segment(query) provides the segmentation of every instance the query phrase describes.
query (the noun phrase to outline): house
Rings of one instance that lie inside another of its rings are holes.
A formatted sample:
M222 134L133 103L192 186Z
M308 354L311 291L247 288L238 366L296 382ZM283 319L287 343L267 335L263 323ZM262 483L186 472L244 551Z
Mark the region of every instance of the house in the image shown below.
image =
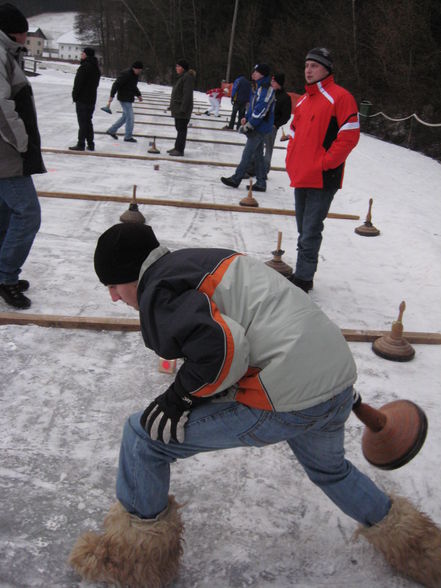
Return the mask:
M28 51L28 55L35 57L41 57L43 53L45 43L47 38L40 28L35 26L30 26L27 34L26 43L26 47Z
M58 59L69 61L80 61L80 57L83 50L87 45L94 47L93 43L88 43L85 41L79 39L74 31L71 31L62 35L57 39L58 51ZM100 54L96 53L98 60Z

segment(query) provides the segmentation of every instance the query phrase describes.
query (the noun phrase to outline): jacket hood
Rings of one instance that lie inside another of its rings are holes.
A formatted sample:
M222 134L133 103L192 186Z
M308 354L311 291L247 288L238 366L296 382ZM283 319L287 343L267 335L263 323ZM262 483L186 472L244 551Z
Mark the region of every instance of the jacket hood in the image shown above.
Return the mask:
M22 51L25 49L24 45L18 43L10 38L7 34L0 30L0 42L4 47L5 45L6 49L15 55Z

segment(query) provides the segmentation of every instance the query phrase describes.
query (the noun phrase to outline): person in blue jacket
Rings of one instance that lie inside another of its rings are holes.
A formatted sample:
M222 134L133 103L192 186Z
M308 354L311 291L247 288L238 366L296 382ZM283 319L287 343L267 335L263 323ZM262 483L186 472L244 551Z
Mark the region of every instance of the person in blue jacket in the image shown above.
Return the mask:
M251 89L251 83L245 76L241 75L234 80L231 93L232 111L231 117L228 125L223 128L226 130L233 130L237 116L236 130L239 130L241 119L245 117L246 108L250 99Z
M238 131L247 135L247 141L243 151L241 160L234 174L230 177L221 177L221 182L230 187L237 188L247 173L247 168L254 159L255 164L256 180L253 186L253 191L266 192L266 175L263 153L263 147L266 135L271 132L274 124L275 92L270 83L270 67L263 63L255 66L251 77L256 84L256 88L252 94L247 115L241 119L241 125Z

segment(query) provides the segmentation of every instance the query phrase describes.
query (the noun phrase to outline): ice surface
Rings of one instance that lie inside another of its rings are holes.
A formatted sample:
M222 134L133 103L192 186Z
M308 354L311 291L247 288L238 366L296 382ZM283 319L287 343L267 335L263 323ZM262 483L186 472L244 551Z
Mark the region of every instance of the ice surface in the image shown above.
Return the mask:
M67 555L80 532L98 528L114 497L114 482L122 427L128 414L141 409L169 384L171 376L157 371L157 357L143 346L139 333L98 332L9 325L0 327L1 412L0 515L0 586L5 587L86 587L66 565ZM172 491L185 506L186 541L182 572L176 588L315 588L319 587L402 588L415 585L395 574L366 543L350 541L356 524L336 509L308 480L286 446L282 444L264 449L239 449L196 457L176 464L172 472ZM348 160L344 188L337 194L331 211L360 215L360 221L327 219L313 298L341 328L388 329L397 316L400 302L405 299L404 330L441 332L440 294L441 278L441 167L435 160L365 135ZM92 259L96 238L128 208L125 203L41 198L42 225L22 275L31 281L32 313L77 316L137 317L133 310L112 302L94 275ZM425 410L429 421L428 439L417 458L400 470L384 473L367 464L361 453L362 424L352 415L347 428L347 456L382 487L406 495L441 524L440 478L441 454L441 346L418 345L414 361L405 364L386 361L373 354L368 343L351 343L359 371L358 389L365 400L376 407L400 397L414 400ZM33 177L38 190L130 196L135 183L138 197L147 197L236 204L246 195L245 182L238 191L224 187L218 178L231 174L232 168L182 164L178 161L161 161L157 171L153 162L47 153L44 157L49 173ZM276 247L278 230L283 232L284 261L295 263L296 229L293 217L140 205L161 242L172 249L199 246L233 247L267 261ZM77 124L71 93L74 71L63 67L43 70L33 81L43 147L65 149L76 142ZM243 139L234 134L191 128L189 138L236 141L238 146L188 142L185 158L238 163ZM266 193L256 195L261 206L292 209L293 195L286 173L272 171ZM139 137L138 144L128 144L97 133L96 152L146 155L149 139ZM155 134L162 155L173 146L174 127L137 124L146 117L136 116L135 132ZM107 115L98 108L106 102L112 80L101 81L94 121L96 131L105 131L118 114ZM378 238L362 238L353 229L364 222L370 196L374 199L372 221L382 233ZM150 97L169 96L171 88L141 84L141 90ZM273 165L283 166L284 150L274 150ZM0 300L0 312L11 310ZM196 97L208 103L204 93Z

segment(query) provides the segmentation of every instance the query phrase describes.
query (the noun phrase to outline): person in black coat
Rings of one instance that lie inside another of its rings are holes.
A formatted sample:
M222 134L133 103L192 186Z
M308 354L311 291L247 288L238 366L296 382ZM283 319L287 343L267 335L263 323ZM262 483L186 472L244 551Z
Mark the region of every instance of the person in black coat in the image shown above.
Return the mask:
M184 152L186 143L187 129L191 116L193 108L193 94L196 72L190 68L188 61L184 59L180 59L176 63L175 67L177 78L172 89L169 108L171 114L174 118L177 135L174 147L166 152L172 156L184 156Z
M142 103L142 96L140 91L137 86L140 75L144 67L142 61L135 61L131 67L121 72L111 87L110 97L107 104L109 108L115 94L120 102L123 114L106 132L109 135L116 140L118 139L117 130L125 123L125 132L124 141L135 143L138 141L133 137L134 117L133 108L133 104L135 97Z
M93 48L86 47L81 54L81 63L77 71L74 81L72 93L72 98L76 106L76 110L79 128L77 144L68 149L78 151L84 151L87 140L87 150L94 151L94 132L92 119L97 97L97 90L99 83L101 74Z

